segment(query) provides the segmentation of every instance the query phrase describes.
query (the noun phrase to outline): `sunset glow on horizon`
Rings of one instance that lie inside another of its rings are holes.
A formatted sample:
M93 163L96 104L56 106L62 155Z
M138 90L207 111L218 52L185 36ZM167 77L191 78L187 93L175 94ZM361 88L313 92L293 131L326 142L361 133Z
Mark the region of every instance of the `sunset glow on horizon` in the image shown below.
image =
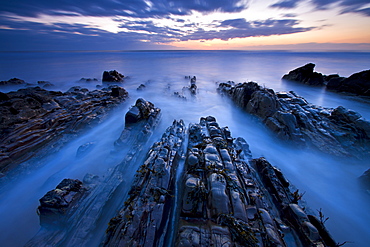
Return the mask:
M218 1L214 0L170 1L148 0L126 1L101 0L89 1L80 1L74 4L66 1L50 2L36 1L31 5L25 0L1 2L0 15L1 50L106 50L195 49L216 50L220 49L235 50L345 50L370 51L370 3L366 0L300 0L266 1L246 0Z

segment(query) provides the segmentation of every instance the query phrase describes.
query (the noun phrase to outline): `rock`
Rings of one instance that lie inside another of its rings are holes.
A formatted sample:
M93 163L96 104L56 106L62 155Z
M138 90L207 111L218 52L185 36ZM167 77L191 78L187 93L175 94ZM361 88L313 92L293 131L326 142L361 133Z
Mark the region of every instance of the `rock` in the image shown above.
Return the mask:
M160 114L161 110L155 107L154 104L141 98L136 101L136 104L129 109L125 116L125 127L120 136L115 142L115 146L118 148L122 146L126 139L133 133L131 128L138 128L141 130L139 134L136 133L135 138L139 140L145 136L149 135L152 129L157 126L160 118Z
M125 118L125 122L126 126L137 122L142 120L147 119L150 117L151 113L156 112L157 110L152 103L141 98L139 98L136 102L136 103L126 114Z
M315 64L311 63L307 64L291 71L287 74L282 77L282 79L300 82L305 84L319 86L323 86L324 84L324 78L322 74L320 73L314 72L314 70Z
M137 88L137 91L141 91L145 89L147 87L143 84L139 84L141 85Z
M342 77L337 74L327 75L322 75L321 73L313 72L315 64L310 63L291 71L287 74L282 77L282 79L299 82L310 85L320 85L318 86L326 85L326 89L334 90L340 92L346 92L355 94L360 95L370 96L370 70L366 70L353 74L347 78L346 77Z
M370 169L366 170L359 178L359 180L361 184L365 189L365 190L370 191Z
M12 78L12 79L7 80L9 81L0 81L0 85L18 85L25 84L27 83L23 80L16 78Z
M109 87L111 88L111 96L114 97L126 97L128 96L128 92L123 88L118 86Z
M173 121L173 123L162 136L161 140L152 146L144 163L136 174L132 187L129 193L129 197L116 217L111 219L108 227L104 246L138 246L164 246L167 235L173 231L169 228L171 211L170 207L174 202L173 196L176 170L178 165L179 159L182 155L182 145L185 139L185 127L183 121Z
M293 92L280 92L276 93L270 89L260 87L256 82L249 82L232 86L231 83L220 83L218 89L219 92L228 96L239 106L247 112L259 117L264 124L280 138L287 141L292 142L296 145L304 147L313 147L326 153L342 157L351 156L362 158L370 156L370 123L362 118L360 114L342 107L341 106L334 109L324 108L309 104L304 98L300 97Z
M124 78L124 75L121 74L115 70L111 70L113 71L105 71L103 72L102 81L105 82L122 82Z
M68 210L69 214L72 209L74 204L82 195L86 190L82 185L82 182L76 179L64 179L55 189L48 192L40 199L40 205L38 208L38 212L40 216L40 224L45 227L52 225L63 225L68 218L66 216Z
M47 147L42 151L46 154L53 151L50 144L50 151L46 145L47 143L56 142L65 134L78 134L83 130L90 127L106 118L110 109L119 104L127 98L127 92L122 88L117 88L117 92L106 90L96 90L92 91L79 87L73 87L65 93L54 91L50 91L36 87L17 90L16 92L5 93L0 94L1 101L0 106L0 141L2 145L0 152L0 172L5 172L13 168L23 160L30 158L36 154L41 147Z
M98 79L94 78L82 78L77 82L82 82L86 83L93 82L98 82Z
M328 81L327 88L330 89L336 90L342 92L347 92L362 95L370 96L370 70L366 70L353 74L347 78L341 77L337 78L333 78Z
M161 140L153 145L149 153L146 157L142 157L144 151L147 147L147 142L159 121L159 115L156 115L156 120L151 122L144 120L125 129L126 138L121 140L126 152L114 153L115 156L123 154L122 159L115 167L111 167L103 176L99 177L88 173L84 176L83 181L86 192L81 197L74 199L72 205L62 209L65 213L60 219L61 223L54 224L54 228L46 227L42 227L38 233L25 245L28 246L58 246L62 245L69 246L91 246L91 242L92 234L96 233L98 227L104 227L104 222L109 222L107 208L116 209L121 206L121 201L117 196L126 197L128 190L126 190L127 184L131 184L132 178L129 174L133 167L138 167L137 163L142 160L146 160L142 169L148 164L148 170L143 170L143 173L138 172L137 180L150 178L140 176L146 171L153 170L153 177L159 180L156 187L149 187L149 192L145 191L146 195L151 196L158 202L162 204L170 202L173 197L169 195L172 190L167 191L162 187L168 182L171 187L174 182L169 182L177 164L179 157L182 155L174 150L183 150L181 141L185 132L185 128L183 122L175 121L173 125L163 135ZM53 223L53 215L46 215L44 220ZM86 145L82 145L83 149L93 147L93 144L87 143ZM157 215L159 209L155 207L153 215ZM168 207L164 207L165 213L168 213ZM64 227L58 227L63 223ZM149 181L155 183L157 180Z

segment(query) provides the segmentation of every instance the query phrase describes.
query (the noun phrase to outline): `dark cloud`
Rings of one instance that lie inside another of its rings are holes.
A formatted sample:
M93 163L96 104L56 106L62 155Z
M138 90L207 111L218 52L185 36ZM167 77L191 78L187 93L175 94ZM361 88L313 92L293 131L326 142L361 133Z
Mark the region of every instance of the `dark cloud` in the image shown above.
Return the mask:
M275 8L290 9L295 8L298 4L298 3L302 1L303 0L284 0L279 2L278 2L270 6L270 7Z
M317 9L324 10L328 8L330 4L337 3L342 9L341 13L350 13L350 12L354 13L358 13L362 14L366 16L370 16L370 12L369 8L365 8L365 6L369 4L369 0L312 0L312 3L315 5Z
M270 19L262 21L253 21L249 22L242 18L238 19L234 19L222 21L218 27L223 28L223 29L215 30L207 31L203 29L199 29L191 34L179 38L183 41L194 40L209 40L216 39L227 40L235 38L240 38L253 37L264 36L279 35L296 33L309 31L313 29L313 27L306 28L294 27L295 25L299 24L299 20L288 19L284 19L280 20ZM225 28L230 28L228 29L224 29Z
M0 1L0 12L7 12L23 16L36 16L41 13L55 15L69 15L75 13L87 16L129 16L142 17L165 16L170 14L183 15L189 14L193 10L207 13L212 11L231 12L238 12L248 7L240 3L241 0L178 0L167 1L161 0L77 0L59 0L55 1L49 0L13 0L9 1Z

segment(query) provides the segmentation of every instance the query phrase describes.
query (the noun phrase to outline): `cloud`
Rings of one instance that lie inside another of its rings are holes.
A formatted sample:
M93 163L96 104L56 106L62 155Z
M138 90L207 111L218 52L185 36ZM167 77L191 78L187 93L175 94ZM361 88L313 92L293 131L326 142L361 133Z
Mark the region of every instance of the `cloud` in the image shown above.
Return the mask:
M247 8L247 1L243 0L179 0L166 1L160 0L81 0L77 1L63 0L54 1L46 0L13 0L9 1L0 1L0 10L4 13L11 13L22 16L36 16L40 14L61 15L68 15L79 14L87 16L133 16L142 18L145 17L164 16L172 14L179 15L186 15L191 13L191 11L197 11L205 13L216 11L223 12L239 12Z
M253 37L264 36L279 35L296 33L309 31L313 29L313 27L304 28L300 27L293 27L300 23L298 20L290 19L284 19L278 20L274 19L270 19L259 21L248 21L242 17L238 19L232 19L223 21L218 25L219 29L212 30L208 31L200 28L196 31L188 35L182 37L179 39L183 41L194 40L209 40L216 39L227 40L235 38L240 38Z
M315 6L317 9L322 10L328 9L330 5L335 3L336 4L341 8L341 14L348 13L359 13L366 16L370 16L370 8L366 6L370 5L369 4L369 0L312 0L312 2Z
M273 8L290 9L294 8L303 0L284 0L279 2L278 2L272 5L269 6Z

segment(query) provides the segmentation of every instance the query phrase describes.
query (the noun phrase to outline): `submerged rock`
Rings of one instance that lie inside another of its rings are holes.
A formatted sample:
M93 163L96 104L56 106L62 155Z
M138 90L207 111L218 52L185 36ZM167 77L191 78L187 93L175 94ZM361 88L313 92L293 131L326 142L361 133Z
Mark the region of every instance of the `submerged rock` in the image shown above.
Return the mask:
M369 192L370 192L370 169L366 170L359 178L359 180L361 184L364 188L366 190Z
M105 82L122 82L124 78L124 75L115 70L111 70L113 71L105 71L103 72L102 81Z
M280 92L276 93L271 89L264 88L253 82L249 82L233 86L229 83L221 83L218 88L219 92L227 95L239 106L247 112L257 116L265 123L267 127L277 134L281 139L290 141L301 146L312 146L326 153L341 156L354 156L359 158L370 157L370 123L362 118L360 114L344 108L340 106L334 109L320 107L310 104L303 98L297 95L293 92Z
M74 87L65 93L54 91L50 91L37 87L31 88L21 89L15 92L4 93L0 94L0 141L1 145L0 152L0 171L4 172L14 167L20 162L33 156L39 149L52 141L54 141L66 134L74 134L79 133L87 127L92 126L102 121L107 116L109 111L127 98L128 94L123 88L115 87L108 89L90 91L79 87Z
M0 85L16 85L25 84L27 83L23 80L16 78L12 78L12 79L7 80L9 81L0 81Z

